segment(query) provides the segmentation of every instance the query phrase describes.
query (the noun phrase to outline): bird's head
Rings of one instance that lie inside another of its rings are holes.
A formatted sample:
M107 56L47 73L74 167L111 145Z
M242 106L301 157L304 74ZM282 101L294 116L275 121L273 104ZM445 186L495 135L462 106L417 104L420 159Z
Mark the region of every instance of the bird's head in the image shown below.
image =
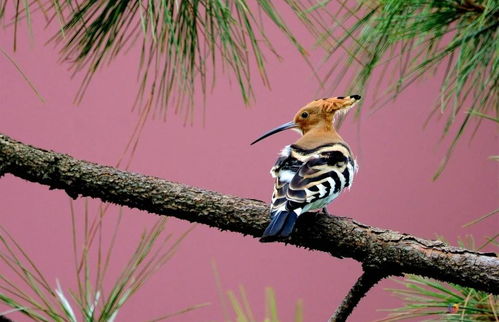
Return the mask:
M336 113L342 113L347 111L357 103L362 98L358 94L345 97L334 97L314 100L303 107L297 112L293 120L293 121L286 123L267 132L251 143L251 145L267 137L279 132L289 129L297 129L300 133L305 134L315 127L322 125L326 127L331 126Z

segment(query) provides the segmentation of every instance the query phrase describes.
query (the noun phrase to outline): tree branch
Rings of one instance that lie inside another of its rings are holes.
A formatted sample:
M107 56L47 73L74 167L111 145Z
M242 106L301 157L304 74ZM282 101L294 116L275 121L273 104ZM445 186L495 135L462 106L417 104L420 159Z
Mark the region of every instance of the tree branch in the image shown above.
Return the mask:
M364 297L369 290L382 279L389 276L377 270L365 270L364 272L351 289L340 305L339 305L334 314L330 317L329 322L341 322L346 321L347 318L352 312L355 307L359 302L362 297Z
M0 174L9 173L24 179L46 185L53 189L64 189L73 199L81 195L100 199L104 201L147 211L155 214L172 216L193 222L197 222L221 229L259 237L268 223L269 208L264 202L225 195L148 176L123 171L113 168L75 159L67 155L44 150L27 145L0 134ZM336 257L350 257L362 263L365 271L371 269L381 271L387 276L408 273L420 275L477 289L496 294L499 294L499 260L495 254L486 254L446 245L442 242L426 240L410 235L365 225L348 218L308 214L300 217L294 233L286 242L298 246L326 252Z

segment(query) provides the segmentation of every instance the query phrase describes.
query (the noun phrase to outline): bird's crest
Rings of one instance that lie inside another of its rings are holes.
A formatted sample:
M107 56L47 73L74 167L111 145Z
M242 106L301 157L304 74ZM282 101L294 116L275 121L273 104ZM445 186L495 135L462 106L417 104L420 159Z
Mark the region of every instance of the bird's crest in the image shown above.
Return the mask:
M357 95L351 95L353 96L341 97L337 97L325 98L313 101L312 103L316 103L321 112L326 113L331 113L335 111L345 111L352 107L361 97Z

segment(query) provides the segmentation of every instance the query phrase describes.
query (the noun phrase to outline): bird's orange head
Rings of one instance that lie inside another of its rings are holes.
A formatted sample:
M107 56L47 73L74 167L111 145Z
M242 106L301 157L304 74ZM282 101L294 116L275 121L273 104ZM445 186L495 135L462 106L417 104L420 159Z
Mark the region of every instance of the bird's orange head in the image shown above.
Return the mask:
M299 110L295 116L293 121L302 134L305 134L313 128L320 126L326 128L331 127L336 113L348 111L361 98L358 94L346 97L335 97L319 99L312 101Z
M358 102L361 98L358 94L345 97L334 97L314 100L300 109L295 116L292 122L286 123L267 132L250 144L253 144L269 136L287 129L297 129L304 135L314 128L320 128L326 131L333 130L333 121L336 114L346 112Z

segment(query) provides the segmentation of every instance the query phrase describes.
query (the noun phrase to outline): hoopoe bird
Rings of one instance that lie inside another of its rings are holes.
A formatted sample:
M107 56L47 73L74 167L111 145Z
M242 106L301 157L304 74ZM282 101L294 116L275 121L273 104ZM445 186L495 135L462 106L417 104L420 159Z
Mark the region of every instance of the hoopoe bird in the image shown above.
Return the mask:
M296 129L303 135L294 144L284 147L270 172L275 181L271 205L271 221L262 236L261 241L269 241L277 238L289 236L293 230L297 219L300 215L309 211L322 209L327 215L326 206L341 194L343 190L350 187L357 169L357 164L348 145L337 132L333 123L336 114L344 113L354 106L361 98L358 94L345 97L334 97L315 100L306 105L297 112L293 121L286 123L267 132L250 144L252 145L276 133L289 129Z

